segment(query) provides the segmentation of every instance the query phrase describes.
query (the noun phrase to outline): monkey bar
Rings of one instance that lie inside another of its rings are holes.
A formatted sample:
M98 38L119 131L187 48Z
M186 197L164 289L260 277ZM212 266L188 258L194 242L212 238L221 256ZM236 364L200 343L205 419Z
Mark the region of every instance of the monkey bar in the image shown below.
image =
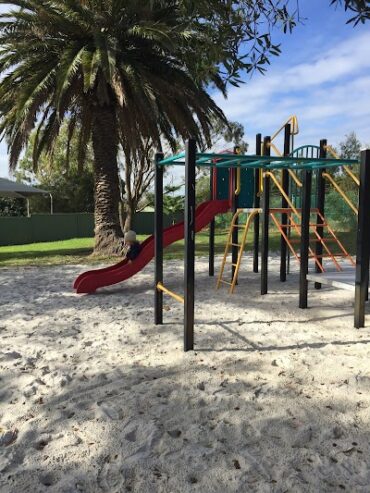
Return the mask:
M237 158L234 154L200 153L196 153L195 160L195 165L199 167L226 168L244 168L273 170L277 169L298 170L314 170L324 168L335 168L339 166L352 166L358 164L358 160L327 158L318 158L291 156L291 157L247 155L238 155ZM179 154L160 160L157 165L160 167L171 165L185 166L184 153Z

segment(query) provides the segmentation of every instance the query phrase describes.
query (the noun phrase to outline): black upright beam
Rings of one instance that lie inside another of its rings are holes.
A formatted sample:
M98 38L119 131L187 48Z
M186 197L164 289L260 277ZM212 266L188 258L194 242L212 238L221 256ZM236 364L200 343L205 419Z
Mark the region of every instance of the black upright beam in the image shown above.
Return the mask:
M283 235L281 235L280 242L280 281L285 283L287 274L287 244L285 239ZM286 123L284 131L284 156L289 156L290 152L291 130L291 125ZM287 196L289 196L289 171L284 169L282 172L282 187ZM285 213L282 214L281 223L285 232L288 233L286 226L288 223L288 215ZM285 197L282 195L282 208L288 208L288 203Z
M239 228L235 227L232 232L232 260L231 279L233 279L235 273L239 250L237 244L238 246L239 234ZM232 167L231 171L231 175L232 179L231 188L232 200L231 198L232 206L232 210L233 216L237 212L238 206L238 197L235 192L237 185L237 169ZM238 218L235 222L235 226L239 225L238 224ZM236 154L236 148L234 148L234 154Z
M253 272L258 273L259 269L259 241L260 221L260 217L258 213L254 219L254 229L253 252ZM254 208L260 208L260 200L259 191L260 175L262 171L259 169L255 169L254 176ZM256 138L256 150L255 152L257 156L261 156L262 135L257 133Z
M158 166L158 162L163 158L163 153L157 153L155 157L155 223L154 227L155 245L155 324L163 324L163 292L157 289L157 283L163 283L163 177L164 169L162 166Z
M359 328L364 327L365 321L365 301L367 296L368 284L369 263L370 243L370 217L369 213L370 209L370 149L361 152L360 175L359 200L357 239L356 264L355 295L354 327Z
M209 231L209 276L214 276L215 256L215 218L210 222ZM210 171L210 200L215 200L215 189L214 191L213 181L215 170L211 166Z
M325 179L322 174L326 172L325 168L320 168L317 172L317 187L316 191L317 197L317 202L316 206L319 212L324 218L325 212ZM323 246L321 242L317 241L315 247L315 253L318 260L318 263L322 266L323 261L322 257L323 253ZM327 156L327 140L323 138L320 142L320 148L319 157L324 160ZM317 233L322 239L324 235L324 230L322 225L323 221L321 217L317 214L316 222L317 226L316 227ZM318 264L315 261L315 269L316 273L322 272ZM321 283L315 281L315 289L321 289Z
M263 210L262 215L262 234L261 257L261 295L264 295L268 293L268 263L269 241L269 227L270 205L270 177L265 174L263 180L263 197L262 206ZM269 136L264 138L264 150L263 154L266 156L270 156L271 150L270 145L271 139Z
M312 170L304 170L303 174L302 197L301 239L300 254L300 280L299 303L299 308L307 308L308 294L308 283L307 279L309 256L309 228L311 208L312 173Z
M186 144L185 157L185 233L184 278L184 351L192 350L194 346L194 298L195 276L195 189L196 167L196 143L194 139L189 139Z

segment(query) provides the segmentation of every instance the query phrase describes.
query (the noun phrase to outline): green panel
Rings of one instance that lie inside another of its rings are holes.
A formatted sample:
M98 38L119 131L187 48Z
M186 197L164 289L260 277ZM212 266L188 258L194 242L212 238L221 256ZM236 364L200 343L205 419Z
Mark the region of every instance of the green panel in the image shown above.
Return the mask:
M241 208L252 208L254 204L254 170L250 169L241 169L241 192L238 198L238 206Z
M146 235L150 235L154 233L154 212L143 212L135 215L133 221L132 227L134 231L138 234ZM166 228L174 224L175 223L183 221L183 211L178 213L164 215L163 220L163 227Z
M227 200L229 197L229 169L225 168L216 168L218 169L214 171L217 172L217 188L216 199L219 200Z
M23 217L0 217L0 245L3 246L19 244L25 244L33 242L33 231L31 218Z
M29 218L25 217L0 217L0 246L36 243L94 236L94 215L89 213L67 213L65 214L39 214L33 215ZM134 219L133 228L138 234L153 234L154 230L154 213L137 213ZM164 216L163 221L165 228L183 220L183 212Z

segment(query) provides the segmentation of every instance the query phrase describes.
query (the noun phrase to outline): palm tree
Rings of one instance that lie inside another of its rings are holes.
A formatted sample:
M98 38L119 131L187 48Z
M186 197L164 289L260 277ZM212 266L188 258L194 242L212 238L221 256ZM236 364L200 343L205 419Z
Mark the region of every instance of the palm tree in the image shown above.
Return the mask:
M36 164L42 152L52 153L61 125L68 120L69 143L76 133L79 140L79 161L82 167L87 146L91 140L94 154L95 198L95 252L108 254L121 252L122 247L122 234L119 218L119 179L117 157L119 145L123 147L126 155L134 155L146 139L151 139L159 148L162 138L175 146L176 138L194 136L200 144L209 139L211 122L214 118L224 120L224 115L207 93L204 83L195 80L187 63L181 60L181 51L193 34L183 21L180 1L140 0L0 0L0 4L10 4L13 9L0 16L0 137L6 139L9 149L10 169L14 170L23 151L27 146L31 132L35 129L34 160Z

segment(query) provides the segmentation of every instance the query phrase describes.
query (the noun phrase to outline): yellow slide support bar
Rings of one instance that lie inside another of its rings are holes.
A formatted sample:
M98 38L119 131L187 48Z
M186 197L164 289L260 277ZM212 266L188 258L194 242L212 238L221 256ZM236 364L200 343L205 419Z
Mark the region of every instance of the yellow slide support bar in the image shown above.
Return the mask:
M163 292L173 298L177 301L183 304L184 304L184 298L181 296L175 293L164 287L162 283L159 282L156 287L159 290Z
M322 176L329 181L336 190L350 207L357 216L358 214L358 210L351 200L341 188L335 181L332 176L327 173L323 173Z
M356 176L348 166L343 166L343 168L345 171L352 179L356 184L358 187L360 184L359 180ZM340 157L339 156L331 145L327 145L326 148L327 151L336 159L340 159Z

